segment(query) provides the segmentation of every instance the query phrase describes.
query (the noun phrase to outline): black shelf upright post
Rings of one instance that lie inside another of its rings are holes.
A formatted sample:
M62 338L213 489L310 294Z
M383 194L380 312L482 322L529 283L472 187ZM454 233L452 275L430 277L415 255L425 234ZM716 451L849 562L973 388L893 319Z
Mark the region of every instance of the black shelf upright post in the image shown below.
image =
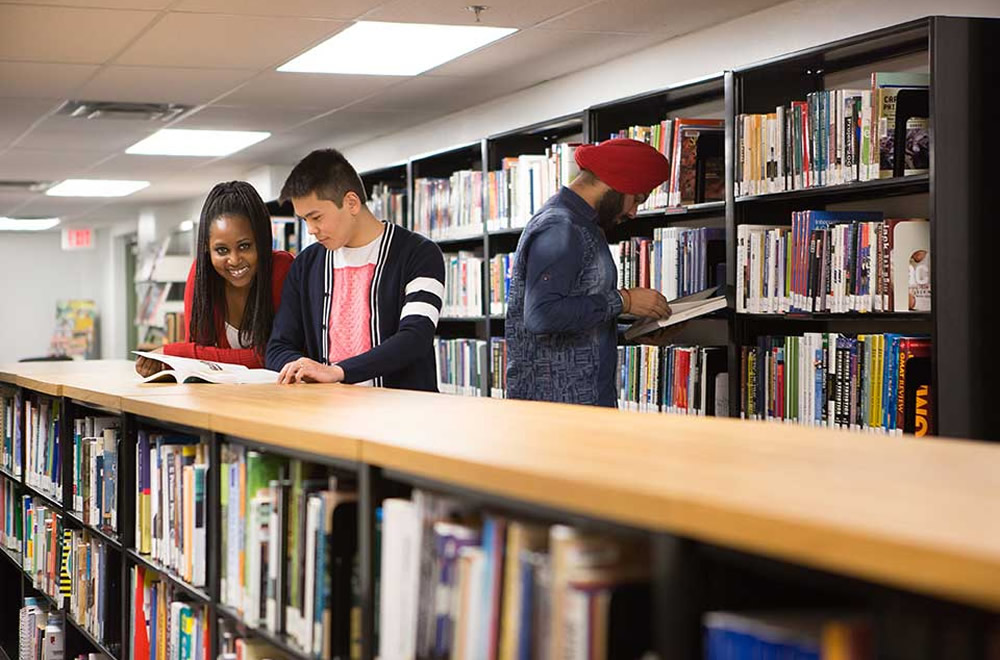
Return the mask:
M361 602L361 660L373 660L376 656L377 644L375 623L377 610L379 606L376 596L375 584L376 566L380 560L376 544L376 510L380 505L382 494L382 472L381 468L362 462L358 467L359 510L358 521L358 542Z
M127 660L131 657L132 647L132 622L131 563L128 558L128 550L139 547L135 536L138 475L136 473L136 459L138 451L138 420L133 414L122 413L122 443L119 455L119 481L118 488L120 508L119 513L119 537L122 543L121 580L121 623L122 643L120 652L122 660Z
M220 461L222 440L219 434L212 432L202 433L202 438L209 448L209 463L206 473L205 509L207 514L206 529L207 556L206 585L210 600L207 613L209 628L209 652L211 658L217 658L221 655L218 605L221 601L221 521L220 517L221 507ZM283 594L277 594L276 598L282 603Z

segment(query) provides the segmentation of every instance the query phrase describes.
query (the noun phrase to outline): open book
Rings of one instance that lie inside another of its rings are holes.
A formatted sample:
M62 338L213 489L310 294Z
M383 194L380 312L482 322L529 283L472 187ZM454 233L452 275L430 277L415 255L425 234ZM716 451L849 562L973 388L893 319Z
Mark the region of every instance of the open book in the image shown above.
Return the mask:
M144 378L142 382L213 383L233 383L237 384L254 383L276 383L279 376L278 372L265 369L250 369L242 365L221 363L139 351L132 351L137 355L161 362L170 368Z
M726 296L721 294L723 287L717 287L704 290L669 302L671 314L668 318L659 320L645 319L638 319L624 333L625 339L629 341L637 337L705 315L718 310L726 308L727 304Z

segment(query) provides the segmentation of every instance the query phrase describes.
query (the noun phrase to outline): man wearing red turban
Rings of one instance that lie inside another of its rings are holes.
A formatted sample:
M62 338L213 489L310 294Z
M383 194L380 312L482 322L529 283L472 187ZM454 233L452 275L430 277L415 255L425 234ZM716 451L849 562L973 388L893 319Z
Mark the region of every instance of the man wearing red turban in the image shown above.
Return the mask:
M582 172L552 197L524 228L514 257L506 318L507 392L510 398L565 402L616 407L615 373L617 362L618 316L623 313L652 318L666 318L670 312L666 299L657 291L645 288L617 289L617 268L608 248L606 232L625 219L634 218L638 207L653 189L668 178L668 160L653 147L630 139L614 139L598 144L578 147L574 157Z

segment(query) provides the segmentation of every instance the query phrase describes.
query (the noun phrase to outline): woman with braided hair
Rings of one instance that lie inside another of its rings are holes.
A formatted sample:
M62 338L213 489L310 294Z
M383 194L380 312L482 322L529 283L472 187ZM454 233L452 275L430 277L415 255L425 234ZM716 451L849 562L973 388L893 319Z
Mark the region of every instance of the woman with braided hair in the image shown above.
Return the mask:
M250 368L263 368L264 352L270 337L274 316L279 304L284 280L294 258L288 252L271 250L271 221L265 205L253 186L241 180L217 184L209 193L201 212L197 241L197 255L187 280L184 299L184 313L189 322L187 341L168 344L161 351L169 355L244 365ZM161 362L141 357L136 362L136 372L145 377L166 367Z

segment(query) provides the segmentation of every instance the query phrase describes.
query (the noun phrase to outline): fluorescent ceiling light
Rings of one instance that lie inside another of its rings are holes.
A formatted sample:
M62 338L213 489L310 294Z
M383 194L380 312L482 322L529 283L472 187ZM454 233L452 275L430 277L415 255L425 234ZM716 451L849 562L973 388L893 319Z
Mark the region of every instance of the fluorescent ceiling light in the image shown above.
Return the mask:
M218 156L227 156L266 139L272 135L268 132L184 129L163 129L126 149L127 154L207 157Z
M47 190L45 195L64 197L123 197L143 189L151 184L147 181L90 179L67 179Z
M278 68L279 72L292 72L410 76L419 74L515 32L516 28L360 21Z
M40 231L49 229L57 226L60 222L60 218L20 218L0 217L0 231Z

